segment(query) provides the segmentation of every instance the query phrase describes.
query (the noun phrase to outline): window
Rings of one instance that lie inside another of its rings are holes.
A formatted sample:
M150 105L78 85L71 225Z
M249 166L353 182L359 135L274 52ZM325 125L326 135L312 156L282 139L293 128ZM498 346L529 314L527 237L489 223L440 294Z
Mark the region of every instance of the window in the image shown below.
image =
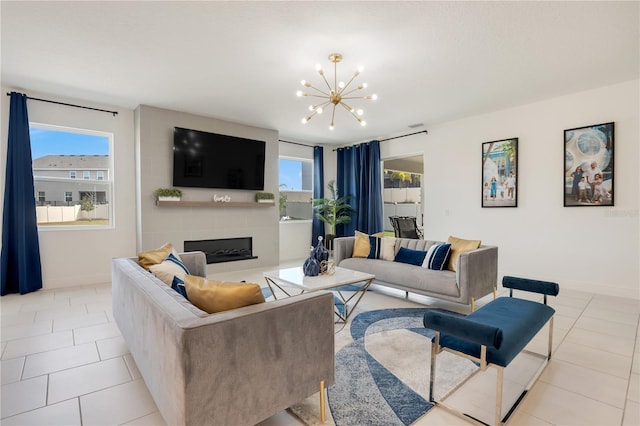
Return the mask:
M37 194L37 201L40 203L44 203L46 200L45 192L43 191L38 191Z
M37 194L50 193L46 205L38 205L36 210L39 229L92 229L104 227L109 228L113 227L113 213L112 209L113 191L112 173L113 167L113 134L103 132L34 123L30 123L30 131L34 184ZM82 180L77 180L79 168L82 172ZM96 171L92 178L92 170Z
M311 202L313 187L313 161L309 159L294 158L288 157L280 157L279 162L279 184L280 190L279 199L280 215L282 220L309 220L313 218L313 211Z
M313 179L313 164L312 160L300 159L281 157L279 160L279 181L280 187L286 190L297 191L312 191Z

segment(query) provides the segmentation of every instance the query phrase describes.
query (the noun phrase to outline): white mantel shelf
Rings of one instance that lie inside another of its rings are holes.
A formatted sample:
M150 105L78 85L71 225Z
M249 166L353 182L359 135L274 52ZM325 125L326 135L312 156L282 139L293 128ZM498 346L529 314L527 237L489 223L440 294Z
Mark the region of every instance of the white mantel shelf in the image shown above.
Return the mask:
M228 207L274 207L276 203L243 202L225 202L203 201L156 201L156 205L160 207Z

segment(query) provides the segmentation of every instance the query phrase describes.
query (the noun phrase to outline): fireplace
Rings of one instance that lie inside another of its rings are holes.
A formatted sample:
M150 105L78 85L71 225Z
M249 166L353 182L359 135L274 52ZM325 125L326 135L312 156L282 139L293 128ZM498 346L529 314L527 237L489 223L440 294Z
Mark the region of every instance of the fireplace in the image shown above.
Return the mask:
M257 259L257 256L253 256L252 249L252 237L242 237L238 238L214 239L206 240L184 241L184 251L201 251L205 252L207 264L253 259Z

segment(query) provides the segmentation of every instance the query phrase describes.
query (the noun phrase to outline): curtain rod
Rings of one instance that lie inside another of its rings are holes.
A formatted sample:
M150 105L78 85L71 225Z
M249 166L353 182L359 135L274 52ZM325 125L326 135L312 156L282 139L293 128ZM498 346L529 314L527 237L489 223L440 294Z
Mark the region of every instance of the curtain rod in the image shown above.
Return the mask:
M406 137L422 133L428 134L428 132L427 130L423 130L421 131L420 131L404 135L397 136L379 140L377 141L382 142L400 138ZM339 149L343 149L346 147L341 147L343 148L337 148L333 149L333 151L337 151Z
M114 116L118 114L118 112L117 111L113 111L102 109L73 104L61 102L26 96L27 100L32 100L61 105L79 108L97 111L110 113ZM11 93L6 93L7 97L11 95Z
M378 140L381 142L387 141L400 138L406 137L422 133L428 134L428 132L425 128L425 130L419 131L412 133L404 135L392 137L384 139Z
M302 146L309 147L313 148L314 146L313 145L309 145L297 142L294 142L280 139L277 141L282 142L297 145Z

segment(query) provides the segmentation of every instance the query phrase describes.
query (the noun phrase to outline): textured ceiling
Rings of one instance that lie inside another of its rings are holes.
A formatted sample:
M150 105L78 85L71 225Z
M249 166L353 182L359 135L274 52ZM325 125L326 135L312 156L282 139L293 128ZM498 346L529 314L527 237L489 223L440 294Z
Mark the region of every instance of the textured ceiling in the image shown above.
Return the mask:
M142 104L188 112L278 130L282 139L315 143L346 143L414 131L407 126L421 122L427 127L441 122L639 78L639 2L368 2L152 2L52 2L0 2L1 23L1 80L7 86L129 108ZM321 86L314 64L321 63L332 77L327 57L330 52L341 52L345 59L338 65L338 78L347 80L360 64L366 68L357 81L366 81L379 100L353 103L365 110L366 127L361 127L344 110L336 111L336 130L328 131L329 116L323 113L304 125L299 121L306 113L310 100L294 96L303 78Z

